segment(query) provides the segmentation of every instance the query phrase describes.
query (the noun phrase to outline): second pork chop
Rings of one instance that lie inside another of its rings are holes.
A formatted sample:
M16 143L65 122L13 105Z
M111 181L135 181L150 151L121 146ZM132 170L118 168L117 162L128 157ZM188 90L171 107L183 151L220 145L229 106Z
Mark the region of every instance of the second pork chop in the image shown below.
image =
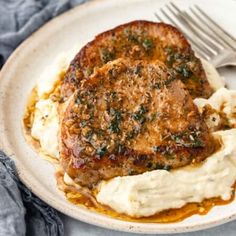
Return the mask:
M95 39L83 47L71 63L62 83L61 92L61 96L65 99L71 95L79 86L79 83L90 76L97 68L99 68L108 62L120 58L129 58L132 60L141 60L152 61L159 60L165 63L167 67L172 68L177 77L183 81L193 98L198 97L202 97L207 98L211 95L213 91L208 82L200 60L195 56L189 44L181 32L171 25L146 21L134 21L115 28L106 32L102 33L95 37Z

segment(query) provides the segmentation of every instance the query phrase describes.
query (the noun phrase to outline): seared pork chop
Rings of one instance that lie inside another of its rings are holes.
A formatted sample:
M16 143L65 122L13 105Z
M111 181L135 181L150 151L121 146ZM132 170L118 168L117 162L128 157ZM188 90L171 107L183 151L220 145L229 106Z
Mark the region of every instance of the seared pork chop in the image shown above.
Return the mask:
M177 29L170 25L145 21L135 21L119 26L111 30L98 35L95 39L84 46L71 63L62 83L61 92L61 96L65 99L71 95L79 86L80 81L88 77L98 68L99 68L108 62L120 58L129 58L133 60L143 60L152 61L159 60L165 63L169 68L173 68L173 72L175 73L177 78L181 79L186 86L193 98L198 97L202 97L207 98L211 95L213 91L208 82L200 60L196 58L189 44L183 35Z
M84 186L91 187L100 180L107 179L117 176L133 175L156 169L165 169L181 167L194 162L200 162L214 152L216 148L216 142L210 134L206 125L200 116L197 109L183 83L175 78L175 74L161 62L131 61L124 59L119 59L106 64L95 72L89 79L82 82L79 88L70 99L61 124L61 162L64 169L76 182Z

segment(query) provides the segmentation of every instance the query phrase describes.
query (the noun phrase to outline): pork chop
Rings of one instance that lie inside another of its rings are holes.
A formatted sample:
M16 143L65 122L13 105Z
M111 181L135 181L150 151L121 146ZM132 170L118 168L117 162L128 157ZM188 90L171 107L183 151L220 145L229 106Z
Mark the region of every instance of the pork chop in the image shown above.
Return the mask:
M132 61L125 59L118 59L106 64L97 70L89 79L82 82L79 88L70 99L61 123L61 163L65 171L79 184L90 188L100 180L107 179L117 176L133 175L156 169L167 169L180 167L195 162L202 161L216 150L217 144L207 128L183 83L175 78L175 74L165 66L162 62Z
M173 68L173 72L175 73L177 78L181 79L186 86L193 98L198 97L202 97L207 98L211 95L213 91L208 82L200 60L195 56L189 44L181 32L174 27L170 25L162 23L157 23L146 21L134 21L115 28L106 32L102 33L95 37L95 39L82 48L71 63L64 78L61 89L61 96L65 99L71 95L79 86L79 82L87 78L98 68L99 68L108 62L120 58L129 58L133 60L141 60L154 61L158 59L166 64L169 68Z

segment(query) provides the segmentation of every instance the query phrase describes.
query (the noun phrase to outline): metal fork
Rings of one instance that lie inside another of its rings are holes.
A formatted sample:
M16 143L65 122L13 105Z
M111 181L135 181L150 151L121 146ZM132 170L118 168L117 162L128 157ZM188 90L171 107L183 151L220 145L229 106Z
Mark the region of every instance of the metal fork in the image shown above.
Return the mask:
M236 39L228 33L221 27L212 19L199 7L195 5L189 8L189 12L180 10L172 1L164 7L159 10L163 14L154 13L157 19L164 22L167 20L172 24L181 30L192 44L193 48L199 56L207 60L211 63L217 68L223 67L229 65L236 66Z

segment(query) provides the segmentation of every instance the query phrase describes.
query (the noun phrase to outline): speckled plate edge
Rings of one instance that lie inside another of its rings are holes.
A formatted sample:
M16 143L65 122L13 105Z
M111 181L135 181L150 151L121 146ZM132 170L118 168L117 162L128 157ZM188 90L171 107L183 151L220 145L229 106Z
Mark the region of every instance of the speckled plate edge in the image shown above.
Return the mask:
M31 189L36 195L59 211L68 215L74 218L88 223L107 228L122 231L140 233L149 233L153 234L160 233L177 233L200 230L208 228L228 222L232 220L236 219L236 212L234 212L228 217L219 217L217 221L210 221L204 225L200 222L182 224L175 227L169 227L167 223L162 225L153 223L147 224L143 223L127 222L114 219L83 209L79 209L75 212L73 208L65 208L63 202L56 201L52 198L46 195L39 186L35 186L31 181L31 177L29 176L23 164L18 161L14 153L14 148L7 138L7 127L5 127L5 123L6 115L4 118L4 106L8 105L0 104L0 148L4 150L9 156L15 160L16 166L19 176L23 183ZM18 47L10 57L0 72L0 96L4 92L4 88L1 87L3 78L7 78L13 67L17 66L17 59L20 53L23 53L25 49L34 44L37 43L37 39L41 37L47 37L48 32L52 30L56 26L63 25L63 22L71 19L79 11L83 11L84 8L95 7L103 2L107 2L109 0L96 0L77 7L63 14L49 22L33 34Z

